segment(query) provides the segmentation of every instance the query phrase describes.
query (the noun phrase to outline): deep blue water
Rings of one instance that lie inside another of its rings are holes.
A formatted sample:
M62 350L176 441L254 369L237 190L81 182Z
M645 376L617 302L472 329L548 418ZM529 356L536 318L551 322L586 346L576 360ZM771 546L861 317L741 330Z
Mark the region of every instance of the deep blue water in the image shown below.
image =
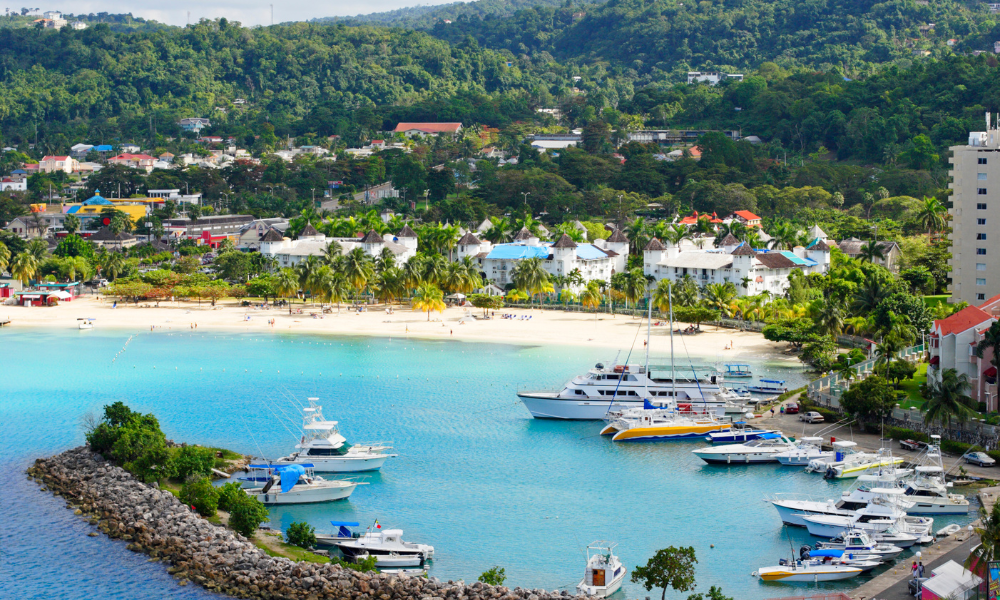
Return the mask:
M193 586L179 587L161 565L125 550L124 543L85 536L92 528L23 476L23 471L36 456L53 454L83 442L82 417L117 399L157 416L166 434L174 440L221 446L245 453L275 457L289 451L297 439L298 410L308 396L320 396L326 417L338 420L348 441L392 441L399 454L346 501L319 505L273 508L271 524L282 528L302 519L325 531L330 520L354 520L404 529L406 539L436 546L432 576L471 581L494 564L505 567L509 585L551 589L574 586L582 576L585 546L596 539L618 541L618 553L629 568L645 562L657 548L692 545L698 556L698 590L717 585L739 600L790 595L803 587L759 583L749 574L810 540L804 530L785 530L764 496L776 492L814 493L834 497L844 485L778 466L708 467L689 452L702 442L617 445L597 435L601 424L533 421L514 395L516 388L553 388L616 352L586 348L267 334L228 335L98 330L89 331L0 331L0 363L3 367L4 394L0 404L0 504L7 521L0 531L0 596L16 598L215 598ZM750 360L756 373L786 379L791 387L806 381L799 369ZM629 598L653 595L630 583L624 589ZM826 589L853 587L855 582L826 585Z

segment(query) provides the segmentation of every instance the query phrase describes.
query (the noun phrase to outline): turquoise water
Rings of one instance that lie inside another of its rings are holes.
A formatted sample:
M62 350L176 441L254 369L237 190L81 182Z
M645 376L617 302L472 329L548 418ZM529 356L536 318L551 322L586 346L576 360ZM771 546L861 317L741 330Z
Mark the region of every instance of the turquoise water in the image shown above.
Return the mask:
M271 509L271 524L283 528L301 519L326 532L329 520L354 520L404 529L406 539L436 546L432 576L470 581L494 564L505 567L510 586L553 588L573 587L582 576L585 545L599 539L616 541L622 561L631 569L665 546L694 545L698 558L698 590L716 585L740 600L790 595L804 587L760 583L749 575L756 567L773 564L809 538L804 530L785 530L764 496L776 492L814 493L833 498L844 485L776 465L709 467L689 452L703 443L615 444L597 435L600 423L533 421L514 395L517 388L550 389L616 353L588 348L265 334L229 335L96 330L88 332L6 330L0 336L5 393L0 404L0 471L8 476L0 498L8 522L1 528L0 589L13 590L16 598L210 597L206 592L176 585L160 566L125 550L124 544L84 535L91 528L21 474L32 460L83 443L82 417L117 399L157 416L169 438L273 457L289 452L297 437L298 409L308 396L320 396L326 418L337 419L348 441L392 441L400 456L390 460L380 473L370 474L347 502ZM806 381L798 368L750 361L757 373L787 380L791 388ZM628 582L626 597L654 595ZM824 590L854 587L855 582L825 585Z

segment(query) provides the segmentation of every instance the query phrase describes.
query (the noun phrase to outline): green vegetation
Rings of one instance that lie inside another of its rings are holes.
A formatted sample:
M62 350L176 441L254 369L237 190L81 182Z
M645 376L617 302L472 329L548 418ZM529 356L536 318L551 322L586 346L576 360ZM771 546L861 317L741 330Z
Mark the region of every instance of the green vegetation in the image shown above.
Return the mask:
M303 522L292 522L285 533L287 543L291 545L306 549L310 548L315 545L316 541L315 533L315 529L307 523Z
M104 415L102 420L91 425L86 433L87 442L93 450L112 460L144 482L151 482L170 477L174 471L166 445L166 439L155 416L151 414L144 415L133 411L120 401L104 407Z
M255 497L245 494L229 499L229 527L248 538L252 538L260 524L267 520L268 516L267 508Z
M327 557L319 555L309 551L283 542L269 543L262 539L254 539L255 545L271 557L283 557L288 558L294 561L303 561L322 564L331 562Z
M906 400L900 403L902 408L906 409L913 408L922 408L925 401L921 391L926 386L928 363L920 363L916 365L916 372L913 378L900 383L899 388L906 396Z
M658 550L645 566L637 566L632 570L631 581L635 583L641 583L646 590L662 589L661 598L665 600L666 590L670 588L680 592L691 591L695 586L694 565L698 562L693 547L686 547L676 548L671 546L664 549Z
M506 579L505 571L504 567L494 566L483 573L478 577L478 581L486 584L499 586L503 585Z
M230 512L235 505L239 503L246 494L243 490L239 482L233 481L218 487L218 509Z
M331 557L330 562L334 564L338 564L346 568L361 572L376 572L377 570L375 566L377 559L374 555L369 557L359 562L353 562L342 560L337 557Z
M216 453L214 449L195 446L183 446L173 454L172 459L175 471L174 476L182 480L186 480L193 475L201 475L206 476L210 475L216 461Z
M185 482L179 493L180 500L189 506L193 506L203 517L212 517L216 515L219 504L219 490L213 486L210 478L206 476L191 475Z

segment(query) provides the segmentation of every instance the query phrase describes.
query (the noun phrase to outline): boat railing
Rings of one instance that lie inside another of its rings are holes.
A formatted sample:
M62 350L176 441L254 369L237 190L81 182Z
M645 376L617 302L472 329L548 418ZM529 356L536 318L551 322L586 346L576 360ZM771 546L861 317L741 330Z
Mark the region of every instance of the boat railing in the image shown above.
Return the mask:
M774 493L764 497L764 502L785 502L800 501L819 502L826 503L831 501L835 503L837 498L812 494L800 493Z

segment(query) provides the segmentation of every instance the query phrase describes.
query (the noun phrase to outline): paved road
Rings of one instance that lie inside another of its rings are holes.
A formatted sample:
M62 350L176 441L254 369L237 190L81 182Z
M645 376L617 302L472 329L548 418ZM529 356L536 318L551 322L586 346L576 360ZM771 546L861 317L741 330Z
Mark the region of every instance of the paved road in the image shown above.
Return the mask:
M957 547L930 562L924 562L925 570L925 577L929 577L933 569L951 560L959 564L963 564L977 540L972 540L959 543ZM883 591L876 594L877 600L913 600L908 591L908 584L911 577L907 576ZM913 558L907 558L901 561L911 565Z

